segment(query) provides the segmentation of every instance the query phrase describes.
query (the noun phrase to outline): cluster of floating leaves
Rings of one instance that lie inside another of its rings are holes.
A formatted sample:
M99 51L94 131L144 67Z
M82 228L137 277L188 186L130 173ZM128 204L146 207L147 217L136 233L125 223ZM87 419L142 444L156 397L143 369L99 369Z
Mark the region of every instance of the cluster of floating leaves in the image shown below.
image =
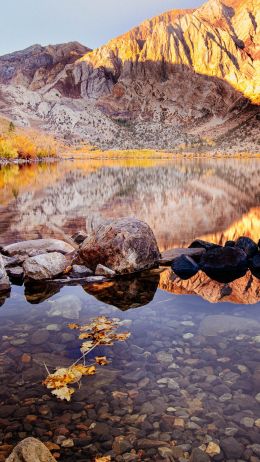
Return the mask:
M105 316L100 316L91 320L90 324L81 325L75 323L67 324L70 329L79 330L79 339L84 340L80 348L82 355L79 359L70 366L66 368L58 367L54 373L49 373L43 383L49 389L51 389L51 393L60 399L70 401L72 395L75 391L75 388L70 385L77 383L79 387L83 376L90 376L96 374L96 365L104 366L110 363L105 356L95 356L95 363L87 365L85 364L87 354L99 345L105 345L109 346L113 345L115 341L124 341L130 336L130 332L116 333L116 331L120 325L120 320L116 318L110 319ZM79 363L83 360L83 364Z

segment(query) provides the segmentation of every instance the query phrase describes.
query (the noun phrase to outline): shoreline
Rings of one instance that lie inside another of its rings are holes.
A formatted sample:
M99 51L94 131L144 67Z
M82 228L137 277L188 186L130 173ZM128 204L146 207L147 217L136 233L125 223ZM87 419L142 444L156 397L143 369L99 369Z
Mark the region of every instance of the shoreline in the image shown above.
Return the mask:
M98 150L96 151L91 151L84 153L76 153L68 155L64 154L56 157L51 157L32 159L21 159L17 158L13 159L3 158L0 159L0 167L10 165L27 165L45 163L53 163L62 161L89 160L106 160L139 159L174 159L178 158L185 159L236 159L256 159L260 158L260 152L236 152L232 153L216 152L204 151L206 152L187 151L183 152L177 151L167 151L145 150L126 150L122 151L106 150Z

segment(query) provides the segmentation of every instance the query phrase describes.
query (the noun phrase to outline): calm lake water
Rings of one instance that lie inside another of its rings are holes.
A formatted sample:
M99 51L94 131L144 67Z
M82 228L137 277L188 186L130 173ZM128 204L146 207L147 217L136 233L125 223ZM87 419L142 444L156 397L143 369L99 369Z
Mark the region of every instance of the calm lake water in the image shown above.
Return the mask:
M59 453L61 462L94 461L97 456L110 455L113 462L188 460L193 448L198 447L212 452L212 441L221 447L220 455L210 456L210 460L258 462L260 457L260 280L249 274L228 285L210 281L201 274L185 282L173 280L168 271L160 275L125 280L103 285L63 287L53 286L32 290L14 285L10 297L1 299L0 318L0 461L2 448L10 447L27 436L34 436L49 444L54 443L53 452ZM260 164L258 160L157 160L141 159L137 161L80 161L43 165L5 167L0 172L0 243L39 237L53 236L65 239L79 229L90 229L105 218L133 215L148 222L154 231L161 250L188 244L196 236L219 242L246 234L257 240L260 236ZM123 323L123 329L131 333L130 339L110 346L97 347L92 356L108 356L111 364L99 368L94 377L85 377L69 403L55 399L42 384L46 374L45 363L52 372L57 367L71 365L80 355L80 344L76 332L66 326L73 321L82 324L101 314L119 318Z

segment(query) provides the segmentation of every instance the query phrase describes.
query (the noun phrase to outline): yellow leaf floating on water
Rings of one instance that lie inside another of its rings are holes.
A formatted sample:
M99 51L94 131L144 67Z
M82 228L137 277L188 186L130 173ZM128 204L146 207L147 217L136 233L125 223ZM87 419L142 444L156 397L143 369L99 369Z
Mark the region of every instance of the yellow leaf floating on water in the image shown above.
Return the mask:
M106 357L107 356L98 356L100 357L95 357L95 359L96 363L102 366L109 364L109 362Z
M76 370L82 375L94 375L96 372L96 367L93 365L91 366L77 365L72 367L73 371L74 369Z
M64 387L57 389L52 390L52 392L51 393L61 400L65 400L70 401L71 399L71 395L75 392L74 388L65 386Z
M79 329L80 327L78 324L74 323L70 323L69 325L68 323L68 328L73 329L71 330L75 329Z
M63 387L70 383L74 383L79 381L81 378L82 374L76 369L72 367L73 368L60 368L56 370L54 374L49 374L43 383L47 386L48 389L58 389Z
M83 333L79 335L79 339L86 339L91 338L94 336L90 333Z
M95 458L95 462L111 462L111 456L105 456L101 457L97 457Z
M131 334L128 332L123 332L125 333L113 334L113 337L111 337L115 340L120 341L124 341L128 338L129 338Z
M85 343L84 341L80 349L82 353L86 353L88 351L92 348L94 344L93 341L86 341Z

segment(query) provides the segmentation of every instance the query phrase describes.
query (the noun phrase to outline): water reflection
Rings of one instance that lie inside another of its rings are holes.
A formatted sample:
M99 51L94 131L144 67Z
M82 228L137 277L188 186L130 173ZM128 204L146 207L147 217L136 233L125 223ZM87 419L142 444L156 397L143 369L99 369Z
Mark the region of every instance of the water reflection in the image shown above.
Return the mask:
M247 234L253 238L258 237L260 228L259 196L260 192L260 164L258 159L237 159L152 160L139 160L133 161L102 161L79 161L18 167L13 166L0 169L0 236L1 242L9 242L19 239L53 236L65 239L80 228L90 229L102 220L107 218L131 215L144 220L153 228L161 250L187 244L196 237L208 236L209 240L217 242Z

